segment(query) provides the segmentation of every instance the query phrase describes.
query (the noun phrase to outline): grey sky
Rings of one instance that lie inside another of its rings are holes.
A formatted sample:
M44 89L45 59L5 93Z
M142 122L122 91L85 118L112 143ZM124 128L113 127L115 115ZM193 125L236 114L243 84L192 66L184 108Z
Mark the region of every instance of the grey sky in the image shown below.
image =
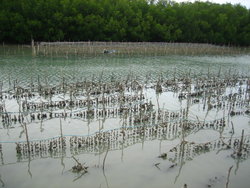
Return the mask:
M223 4L224 3L240 4L247 7L249 10L250 6L250 0L209 0L210 2ZM196 0L174 0L177 2L182 2L186 1L184 2L190 1L188 2L193 2ZM199 0L202 1L208 1L206 0Z

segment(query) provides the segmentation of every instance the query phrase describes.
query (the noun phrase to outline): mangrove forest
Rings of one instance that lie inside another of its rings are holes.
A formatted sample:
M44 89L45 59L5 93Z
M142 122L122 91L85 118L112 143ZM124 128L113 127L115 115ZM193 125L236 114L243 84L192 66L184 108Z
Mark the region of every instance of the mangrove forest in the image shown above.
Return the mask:
M239 4L233 5L229 3L225 4L218 4L209 2L179 3L167 0L161 0L157 1L153 0L11 0L0 0L0 41L6 43L20 43L18 44L30 43L31 39L38 41L105 41L136 42L176 42L199 43L209 43L221 45L250 46L250 10Z

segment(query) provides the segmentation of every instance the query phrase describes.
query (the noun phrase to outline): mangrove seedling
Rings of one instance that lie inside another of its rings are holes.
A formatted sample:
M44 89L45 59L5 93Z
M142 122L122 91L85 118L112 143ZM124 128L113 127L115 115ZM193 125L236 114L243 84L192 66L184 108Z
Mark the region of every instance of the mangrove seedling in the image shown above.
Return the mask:
M87 172L88 166L85 166L85 162L84 164L81 164L73 155L72 157L76 162L77 164L76 165L72 167L72 171L75 173L78 173L83 171L83 173L87 173L88 171Z

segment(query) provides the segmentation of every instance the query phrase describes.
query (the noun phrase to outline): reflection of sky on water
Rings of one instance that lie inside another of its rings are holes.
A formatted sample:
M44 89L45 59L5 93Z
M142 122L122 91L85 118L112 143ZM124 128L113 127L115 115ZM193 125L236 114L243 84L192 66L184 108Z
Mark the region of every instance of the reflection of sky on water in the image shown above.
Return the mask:
M177 133L177 138L173 136L173 140L165 140L160 137L147 137L131 139L130 147L126 147L122 139L118 140L119 149L109 151L107 157L104 176L102 172L102 164L105 153L89 153L77 150L71 153L68 142L66 155L53 156L48 152L43 158L39 155L33 156L30 161L25 157L18 162L14 144L3 144L3 151L0 155L0 186L25 188L30 187L108 187L142 187L146 188L157 187L170 187L177 188L182 187L184 183L193 188L207 187L212 182L214 187L224 187L228 168L233 165L230 182L230 186L237 187L249 185L248 173L250 166L249 160L243 163L231 158L232 150L211 151L206 154L202 153L191 159L183 161L182 158L188 154L183 152L183 156L177 153L177 161L172 162L158 158L159 155L170 150L181 143L181 132L179 127ZM100 57L73 57L66 59L57 57L31 57L27 51L23 54L14 56L1 56L0 63L0 81L4 82L5 88L8 88L9 81L17 80L21 85L27 85L40 79L43 84L48 84L61 82L61 78L65 77L68 81L81 81L85 79L99 79L108 80L125 78L129 74L142 81L146 75L154 80L158 79L160 75L173 78L174 72L178 75L193 75L213 73L217 74L221 68L221 75L232 74L249 75L249 56L189 56L127 57L106 56ZM70 118L62 119L63 134L71 135L86 135L95 133L103 126L102 131L108 131L123 126L122 117L115 117L99 121L94 120L86 121ZM152 88L148 88L145 92L146 98L153 101L157 110L157 100L159 100L159 108L167 110L177 111L187 107L187 100L179 101L176 93L166 91L157 96ZM43 139L60 134L60 118L33 122L27 125L31 140L39 138ZM222 118L225 113L214 108L206 115L203 109L202 103L191 105L189 109L190 119L194 121L209 121ZM218 130L204 129L193 134L187 135L186 140L190 142L198 142L203 143L218 139L220 135ZM25 141L25 135L19 133L24 129L19 125L13 128L5 129L0 126L0 140L10 141L14 138ZM76 180L78 176L69 171L75 164L71 157L74 153L77 158L89 166L89 173ZM230 118L235 126L235 136L240 137L242 128L249 134L249 120L248 116ZM17 105L6 99L6 103L8 111L17 111ZM222 136L228 136L231 129L231 123L226 126ZM173 133L177 124L173 125L167 132ZM168 168L175 163L179 165L173 168ZM154 167L159 163L159 168Z
M125 79L128 74L138 79L143 79L146 75L154 79L158 79L159 75L166 77L173 77L175 72L177 76L180 75L189 74L194 76L198 74L218 73L221 68L221 75L237 73L244 75L249 75L250 66L249 57L248 55L236 56L148 56L120 57L114 56L78 57L71 57L67 58L59 57L48 57L40 56L32 57L30 51L21 50L15 55L0 55L0 81L4 81L4 88L9 87L9 80L12 85L12 80L17 80L19 85L23 85L27 86L32 82L37 84L38 78L43 84L60 83L63 77L68 81L82 81L86 79L99 79L109 81L112 79Z

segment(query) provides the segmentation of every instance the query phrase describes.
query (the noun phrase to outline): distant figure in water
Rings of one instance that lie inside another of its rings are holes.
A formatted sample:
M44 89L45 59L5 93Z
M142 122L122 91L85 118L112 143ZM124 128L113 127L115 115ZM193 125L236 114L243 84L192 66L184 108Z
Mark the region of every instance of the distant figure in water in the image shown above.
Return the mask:
M111 50L104 49L103 52L104 54L115 53L117 51L113 49Z
M184 184L183 188L187 188L187 184Z
M104 48L103 53L109 53L109 52L106 48L105 50Z

